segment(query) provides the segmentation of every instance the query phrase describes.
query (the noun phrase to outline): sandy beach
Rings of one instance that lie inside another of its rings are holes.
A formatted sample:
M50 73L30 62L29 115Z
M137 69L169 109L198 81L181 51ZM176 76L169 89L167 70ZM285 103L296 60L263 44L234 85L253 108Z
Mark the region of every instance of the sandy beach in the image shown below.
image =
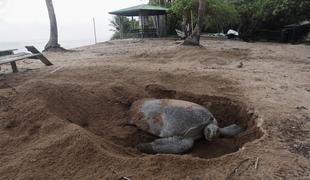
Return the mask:
M198 180L207 179L215 180L228 179L310 179L310 46L272 43L249 43L237 41L203 39L201 43L204 47L187 47L172 39L143 39L128 39L111 41L74 49L73 52L45 54L55 65L48 67L35 60L18 61L19 73L12 73L9 65L1 66L0 77L0 179L176 179ZM182 155L150 155L139 152L136 148L137 143L153 141L154 137L134 127L126 125L130 119L128 110L134 101L145 98L169 98L187 100L207 107L219 121L219 125L223 126L235 123L240 125L245 130L233 139L220 139L213 142L199 141L189 153Z

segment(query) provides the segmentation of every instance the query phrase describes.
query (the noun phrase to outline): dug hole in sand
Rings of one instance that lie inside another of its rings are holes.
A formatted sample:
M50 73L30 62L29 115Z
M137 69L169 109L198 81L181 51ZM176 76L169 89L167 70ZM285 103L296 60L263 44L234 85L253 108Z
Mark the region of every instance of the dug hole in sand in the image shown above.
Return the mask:
M111 83L105 85L88 83L83 86L69 83L49 83L41 81L33 81L25 84L10 106L12 112L8 114L9 120L5 123L4 127L11 135L15 136L14 141L7 139L7 148L17 148L21 151L15 163L25 163L23 159L27 157L32 165L36 164L48 168L57 169L61 171L62 167L54 167L53 163L67 167L68 163L73 166L86 166L101 159L105 168L109 169L107 164L119 163L123 166L132 161L153 161L148 159L159 158L158 162L165 163L161 158L175 158L185 162L189 160L195 162L205 159L214 158L238 151L246 143L262 137L262 133L255 123L257 117L244 103L223 97L200 95L174 90L170 90L161 85L153 84L142 86L133 86L125 82ZM153 141L155 137L134 127L128 126L129 118L129 108L134 101L143 98L162 98L179 99L194 102L208 108L218 120L220 128L235 123L246 130L234 138L227 139L223 138L208 143L204 138L197 142L192 150L184 156L172 155L152 155L143 154L136 149L136 144ZM171 165L176 162L166 162L166 165ZM26 150L31 144L31 150ZM113 167L109 170L113 173ZM75 171L72 175L79 172ZM53 161L62 161L57 163Z

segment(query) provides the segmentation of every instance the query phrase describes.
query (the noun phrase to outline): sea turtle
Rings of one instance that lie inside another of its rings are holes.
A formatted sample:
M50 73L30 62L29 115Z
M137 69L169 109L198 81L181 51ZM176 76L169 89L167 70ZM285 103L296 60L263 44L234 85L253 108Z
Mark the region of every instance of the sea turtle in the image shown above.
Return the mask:
M193 147L194 141L204 137L209 141L210 141L219 136L226 137L231 137L236 135L243 130L238 125L234 124L223 128L219 128L216 120L209 110L204 107L197 104L181 100L167 99L142 99L133 103L130 109L131 124L146 132L150 133L159 137L159 138L150 143L144 143L138 144L137 148L143 152L153 154L159 153L160 154L181 154L186 152Z

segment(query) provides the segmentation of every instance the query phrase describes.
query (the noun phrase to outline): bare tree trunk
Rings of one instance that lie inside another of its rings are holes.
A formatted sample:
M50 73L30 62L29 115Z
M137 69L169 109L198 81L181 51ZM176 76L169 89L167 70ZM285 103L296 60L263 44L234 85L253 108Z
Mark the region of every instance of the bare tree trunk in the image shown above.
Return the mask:
M195 27L193 32L192 32L191 36L186 39L183 44L186 45L190 45L199 46L200 44L200 31L203 24L205 13L206 4L206 0L199 0L199 4L198 15L197 23Z
M187 38L189 35L187 31L187 17L186 13L184 13L182 19L182 30L184 33Z
M58 43L58 33L57 22L55 13L52 0L45 0L46 2L47 7L50 21L50 38L48 42L45 47L44 51L53 51L64 50Z

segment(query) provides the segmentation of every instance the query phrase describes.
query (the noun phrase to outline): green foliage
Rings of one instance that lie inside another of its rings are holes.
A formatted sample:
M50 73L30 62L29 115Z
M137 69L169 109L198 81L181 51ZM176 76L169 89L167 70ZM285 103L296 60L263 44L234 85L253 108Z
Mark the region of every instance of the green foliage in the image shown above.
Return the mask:
M198 7L198 1L196 0L175 0L171 5L170 9L171 11L172 12L177 15L183 17L181 16L185 14L183 13L188 13L196 7L195 13L197 11Z
M152 5L159 6L170 7L171 1L172 0L149 0L149 4Z
M250 35L260 29L279 30L285 25L291 24L310 19L310 0L207 0L207 4L205 22L206 27L203 30L210 32L219 32L224 30L224 32L230 28L239 29L244 34ZM198 0L174 0L171 4L170 11L178 22L177 25L179 28L182 21L182 16L189 16L189 11L194 11L194 21L196 20L198 4Z
M189 4L196 0L173 0L175 1L169 0L149 0L149 4L158 6L160 5L164 7L169 8L169 11L167 15L167 33L170 35L175 34L175 29L181 29L182 17L184 10L183 11L184 8L182 7L187 7L187 10L190 10L191 8Z
M122 32L120 31L126 32L130 30L131 25L129 19L125 17L121 16L114 16L112 20L111 19L110 24L113 28L112 31L117 32Z
M237 25L239 21L239 15L234 5L234 4L227 0L208 0L208 3L206 11L206 29L209 32L227 32L227 30Z
M239 15L235 8L234 4L229 1L231 0L207 0L206 16L205 21L205 27L202 29L206 31L219 32L225 29L225 31L229 28L238 24L239 20ZM196 24L197 18L197 13L199 2L198 0L175 0L170 3L166 1L166 5L171 8L169 8L168 23L168 34L174 34L176 29L182 29L182 19L184 15L188 22L186 22L190 24L191 12L193 16L193 24ZM150 0L150 4L158 5L158 0Z
M133 34L129 33L125 33L121 35L121 33L119 32L114 32L113 37L112 35L111 40L120 39L136 38L138 38Z
M231 28L239 30L241 34L250 36L259 30L279 30L284 26L290 24L297 23L301 21L310 19L310 0L206 0L207 2L205 21L205 27L201 30L209 32L225 32ZM149 3L153 5L160 5L169 8L169 12L167 20L168 30L168 34L175 34L175 29L182 29L183 16L190 24L191 16L191 11L193 15L193 24L195 24L197 20L198 0L149 0ZM119 32L120 28L119 24L120 20L115 19L111 23L115 30L115 32ZM124 18L124 31L126 32L130 26L130 21L126 18Z
M114 27L113 28L112 31L114 31L113 37L110 39L120 39L121 37L121 32L123 32L123 38L130 38L132 37L129 33L132 28L133 23L134 25L134 27L138 27L139 23L139 22L135 20L132 23L127 17L119 16L114 16L112 20L110 22L110 26Z
M260 29L264 29L277 30L281 29L285 25L291 24L293 23L297 23L304 20L310 19L310 0L234 0L235 7L236 7L241 17L240 21L241 29L241 33L248 35L252 34L256 31Z

